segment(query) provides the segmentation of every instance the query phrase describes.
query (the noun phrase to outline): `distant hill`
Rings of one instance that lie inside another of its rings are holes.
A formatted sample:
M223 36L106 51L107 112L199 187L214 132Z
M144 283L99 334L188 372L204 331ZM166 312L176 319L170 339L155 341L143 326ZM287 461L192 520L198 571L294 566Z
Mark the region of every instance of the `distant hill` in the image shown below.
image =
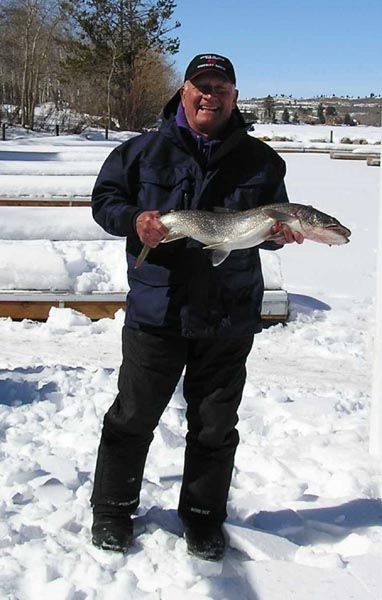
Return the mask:
M382 126L382 96L374 96L363 98L329 96L331 97L297 98L281 95L239 100L238 104L247 122L288 122L316 124L316 123L361 125Z

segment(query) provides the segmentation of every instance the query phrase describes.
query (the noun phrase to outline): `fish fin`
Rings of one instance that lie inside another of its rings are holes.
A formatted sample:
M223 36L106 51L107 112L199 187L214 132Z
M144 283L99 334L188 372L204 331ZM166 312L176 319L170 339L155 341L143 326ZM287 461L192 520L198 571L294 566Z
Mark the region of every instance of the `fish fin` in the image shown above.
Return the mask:
M147 245L144 245L144 246L137 258L136 262L134 266L135 269L139 268L143 263L147 256L151 248Z
M173 241L185 238L186 236L183 234L175 232L171 232L173 233L169 233L161 242L162 243L172 242Z
M214 267L218 266L219 265L229 256L230 252L230 250L221 250L217 249L212 251L212 263Z
M204 250L215 250L213 249L224 250L226 247L227 249L227 241L225 240L212 244L208 245L203 247ZM231 250L232 249L228 250L231 251Z
M294 222L297 220L296 217L290 215L278 210L271 208L262 208L263 212L269 217L275 219L276 221L280 221L288 223L289 222Z
M214 206L213 208L213 212L215 213L230 214L234 214L240 211L226 207L220 206Z

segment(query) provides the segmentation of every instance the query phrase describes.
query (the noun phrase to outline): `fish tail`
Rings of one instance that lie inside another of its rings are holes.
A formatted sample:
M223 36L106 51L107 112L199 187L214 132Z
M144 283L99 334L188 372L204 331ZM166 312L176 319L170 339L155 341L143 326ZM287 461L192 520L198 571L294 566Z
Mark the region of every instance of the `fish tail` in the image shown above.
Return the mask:
M137 258L134 268L136 269L140 267L143 263L147 256L151 248L147 245L144 245L144 246Z

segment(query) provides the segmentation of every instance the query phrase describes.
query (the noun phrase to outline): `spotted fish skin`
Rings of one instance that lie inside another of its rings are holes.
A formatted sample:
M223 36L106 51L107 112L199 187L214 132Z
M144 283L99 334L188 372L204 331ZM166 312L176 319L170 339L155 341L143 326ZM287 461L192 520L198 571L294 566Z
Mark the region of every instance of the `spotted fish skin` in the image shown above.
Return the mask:
M179 239L190 237L204 244L204 249L212 251L212 263L215 267L222 263L233 250L249 248L260 244L265 241L279 240L278 235L273 235L271 229L276 222L285 222L293 232L299 232L307 239L317 242L332 245L339 245L347 243L351 234L350 230L341 224L337 219L310 206L293 203L275 203L244 211L216 211L216 212L188 210L172 211L159 217L161 222L169 231L162 243L166 243ZM135 268L140 267L150 251L150 247L144 246L136 262Z

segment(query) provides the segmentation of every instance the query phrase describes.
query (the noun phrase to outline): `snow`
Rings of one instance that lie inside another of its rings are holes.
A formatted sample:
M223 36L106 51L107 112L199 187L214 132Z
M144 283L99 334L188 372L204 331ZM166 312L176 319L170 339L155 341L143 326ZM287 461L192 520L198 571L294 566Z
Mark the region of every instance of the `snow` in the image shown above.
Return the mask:
M360 140L365 140L369 145L381 144L381 130L379 127L365 126L358 126L354 127L334 125L305 125L283 124L277 125L256 123L253 127L253 134L257 137L261 137L265 136L272 139L274 137L284 137L303 145L303 147L308 148L317 143L330 142L331 135L334 143L330 143L330 148L340 143L343 138L349 138L353 143ZM341 144L341 148L347 148L348 145Z
M349 245L331 248L306 241L302 246L288 246L278 253L262 253L268 284L288 290L292 314L288 323L268 328L258 335L248 361L248 375L240 411L240 437L225 526L229 547L222 564L208 563L188 556L176 512L182 468L185 429L185 406L180 383L156 431L147 464L140 507L135 520L136 541L126 557L96 549L90 543L91 514L89 500L103 414L115 397L120 356L120 332L125 314L120 309L113 318L94 322L69 308L52 308L46 323L1 319L0 396L0 599L30 600L53 597L58 600L106 599L185 600L280 600L332 599L373 600L380 598L382 553L382 465L368 450L373 338L375 327L375 293L379 170L363 161L333 161L326 154L283 154L288 166L287 185L291 201L310 204L339 218L353 232ZM0 290L70 290L77 293L126 290L124 241L107 235L92 222L89 207L0 208ZM0 144L0 186L9 181L7 194L30 193L28 177L39 177L33 194L71 195L65 181L79 176L78 192L89 194L90 177L82 167L95 172L118 140L106 142L93 131L94 141L74 135L60 138L22 137ZM311 128L292 128L302 145L312 140ZM374 144L381 132L367 127L363 136ZM315 138L327 137L327 128L313 127ZM41 162L41 153L60 155ZM12 160L20 151L23 160Z

